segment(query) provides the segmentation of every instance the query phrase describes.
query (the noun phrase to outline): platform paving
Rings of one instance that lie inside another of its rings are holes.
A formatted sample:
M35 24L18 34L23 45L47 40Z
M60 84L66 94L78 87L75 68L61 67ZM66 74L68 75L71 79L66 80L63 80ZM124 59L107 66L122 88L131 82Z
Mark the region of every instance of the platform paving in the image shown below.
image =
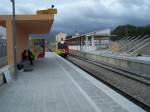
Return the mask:
M8 84L6 84L0 87L0 112L143 112L145 111L131 102L108 87L103 84L80 69L66 60L58 56L54 53L46 53L46 58L36 61L33 72L18 72L18 79Z

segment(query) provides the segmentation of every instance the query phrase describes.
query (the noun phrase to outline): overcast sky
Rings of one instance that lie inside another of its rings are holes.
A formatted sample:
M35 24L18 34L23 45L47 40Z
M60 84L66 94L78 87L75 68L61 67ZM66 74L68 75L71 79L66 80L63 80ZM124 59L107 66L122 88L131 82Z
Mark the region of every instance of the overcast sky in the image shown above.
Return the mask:
M56 31L56 32L60 31L65 32L76 32L74 31L83 32L91 31L108 28L114 29L117 25L130 24L141 26L142 25L150 24L150 12L149 14L150 8L150 0L16 0L16 13L19 14L33 14L39 9L45 9L49 7L53 4L55 5L58 10L58 14L55 17L55 21L53 25L52 31ZM0 15L9 14L11 14L11 5L10 0L0 0Z

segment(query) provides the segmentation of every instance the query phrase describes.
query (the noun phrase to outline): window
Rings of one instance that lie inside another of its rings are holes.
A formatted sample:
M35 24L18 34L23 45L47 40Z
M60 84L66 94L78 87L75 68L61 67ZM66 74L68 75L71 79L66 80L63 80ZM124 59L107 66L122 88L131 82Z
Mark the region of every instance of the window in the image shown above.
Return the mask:
M67 49L68 47L67 43L63 43L63 44L59 42L58 45L58 49Z

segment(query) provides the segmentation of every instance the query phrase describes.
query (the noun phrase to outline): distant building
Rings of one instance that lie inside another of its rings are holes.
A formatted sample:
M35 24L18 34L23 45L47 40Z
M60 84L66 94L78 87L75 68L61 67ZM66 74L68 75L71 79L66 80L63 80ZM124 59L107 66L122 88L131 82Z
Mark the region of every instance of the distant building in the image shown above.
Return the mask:
M56 42L60 42L61 40L65 40L67 36L67 34L62 32L59 32L56 36Z
M66 39L67 42L69 46L70 51L71 50L85 51L89 51L101 49L109 49L109 47L111 44L112 43L110 39L112 37L116 35L111 35L111 30L109 29L105 29L107 30L100 30L92 32L87 33L80 35L76 35L71 38Z
M0 26L0 58L3 57L7 56L6 55L6 29Z
M106 29L102 30L99 30L94 33L97 35L106 35L110 36L111 34L111 29Z
M6 47L6 39L0 39L0 47Z
M0 26L0 39L6 39L6 29Z
M0 58L3 57L5 57L7 55L6 46L6 39L0 39Z
M0 26L0 47L5 47L6 45L6 29Z
M73 36L69 35L65 38L68 39L73 38L71 37Z

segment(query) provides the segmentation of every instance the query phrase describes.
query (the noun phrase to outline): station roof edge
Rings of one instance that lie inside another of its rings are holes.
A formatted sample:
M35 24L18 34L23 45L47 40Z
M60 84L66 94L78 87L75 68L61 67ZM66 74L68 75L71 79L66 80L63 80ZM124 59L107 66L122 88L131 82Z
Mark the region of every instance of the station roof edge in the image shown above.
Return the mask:
M87 35L85 34L77 36L76 36L72 38L66 39L66 41L72 40L80 38L85 38ZM102 37L114 37L118 35L97 35L91 34L93 35L88 35L89 36L93 36L101 38Z
M50 20L48 19L52 20L51 19L53 20L54 18L54 14L45 14L41 15L16 15L16 20ZM9 19L12 19L14 17L11 15L0 15L0 21L5 21Z

